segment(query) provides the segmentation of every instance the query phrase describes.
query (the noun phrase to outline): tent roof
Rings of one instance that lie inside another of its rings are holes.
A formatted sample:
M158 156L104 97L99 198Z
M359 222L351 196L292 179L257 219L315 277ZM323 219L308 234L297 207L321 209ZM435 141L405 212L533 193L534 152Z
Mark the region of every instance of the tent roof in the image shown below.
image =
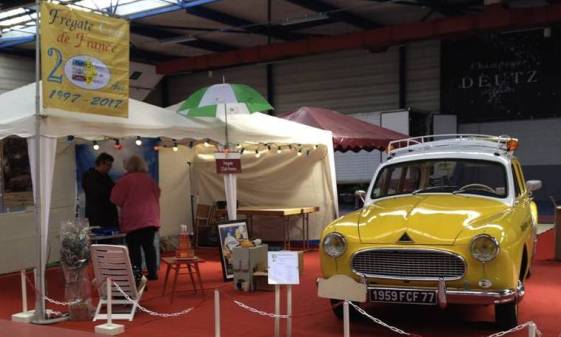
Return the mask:
M224 144L224 123L216 118L185 118L171 110L158 107L129 98L129 117L125 118L65 111L51 108L43 109L42 116L41 134L50 137L63 137L70 135L83 138L106 137L118 138L139 136L144 137L166 137L174 139L210 139ZM229 117L229 138L232 143L265 142L276 143L327 144L327 140L331 138L331 133L264 114L256 113L251 115L236 115ZM35 101L35 84L33 83L0 95L0 106L5 107L0 117L0 139L10 135L17 135L23 137L31 137L35 132Z
M284 114L280 116L282 118L333 132L333 142L335 151L345 152L349 150L356 152L362 150L371 151L375 149L380 150L384 150L390 141L398 139L407 138L408 136L395 131L362 121L349 115L344 115L332 110L315 107L302 107L294 112Z

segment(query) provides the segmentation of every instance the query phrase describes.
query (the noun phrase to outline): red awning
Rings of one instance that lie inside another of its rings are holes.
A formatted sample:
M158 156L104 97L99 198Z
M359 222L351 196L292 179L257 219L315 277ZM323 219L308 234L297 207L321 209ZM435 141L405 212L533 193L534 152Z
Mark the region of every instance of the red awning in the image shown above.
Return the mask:
M375 149L381 151L385 150L390 141L399 139L408 138L408 136L373 124L368 123L348 115L341 114L335 111L316 107L302 107L295 112L283 114L279 117L321 129L328 130L333 132L333 138L334 150L342 152L350 151L357 152L361 150L370 151Z

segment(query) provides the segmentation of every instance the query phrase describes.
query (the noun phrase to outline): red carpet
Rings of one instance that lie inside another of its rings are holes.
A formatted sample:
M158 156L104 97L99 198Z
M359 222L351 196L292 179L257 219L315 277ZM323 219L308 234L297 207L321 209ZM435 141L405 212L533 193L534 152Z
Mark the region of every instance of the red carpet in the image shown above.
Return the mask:
M437 308L418 306L374 305L368 311L373 315L405 331L428 337L477 337L486 336L496 332L492 307L452 306L443 311ZM169 297L160 297L163 284L163 271L159 281L149 283L149 288L141 303L149 309L160 312L174 312L193 306L198 308L185 316L174 318L158 318L139 312L133 322L124 322L126 333L120 336L158 337L214 336L212 291L208 290L206 296L196 295L188 291L177 293L173 304L169 305ZM553 251L554 231L549 231L540 236L534 274L526 283L527 293L520 307L520 322L535 321L545 337L558 337L561 330L561 291L559 275L561 271L561 263L553 261ZM319 274L319 260L316 252L305 253L305 273L301 285L294 288L294 313L293 336L342 336L342 323L332 314L327 301L316 297L315 280ZM259 316L241 309L224 295L222 301L222 337L268 337L273 335L273 322L271 318ZM273 292L244 293L233 290L231 283L223 284L220 264L216 251L207 249L198 253L208 261L200 265L203 281L207 288L223 286L224 293L249 305L269 312L273 312ZM18 274L0 276L0 319L9 320L11 314L21 310ZM393 332L366 320L360 320L351 324L351 336L399 336ZM48 294L55 299L62 299L63 281L59 269L53 269L48 272ZM94 332L95 322L62 322L55 327ZM181 276L180 282L184 289L191 289L186 276ZM0 329L0 336L16 337L13 333ZM527 331L520 331L510 336L527 336ZM65 309L50 305L55 310Z

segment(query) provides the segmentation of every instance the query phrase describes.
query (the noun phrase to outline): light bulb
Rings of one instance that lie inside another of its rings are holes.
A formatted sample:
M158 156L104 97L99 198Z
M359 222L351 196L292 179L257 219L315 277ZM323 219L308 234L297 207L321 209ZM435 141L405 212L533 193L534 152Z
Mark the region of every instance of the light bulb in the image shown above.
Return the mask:
M282 151L280 147L278 147L277 150L277 154L281 154Z
M298 156L302 156L302 150L300 149L297 154Z
M174 143L174 145L172 149L175 153L176 152L178 151L178 147L177 143Z
M205 147L209 147L210 145L208 141L209 140L205 140L204 145Z
M101 148L100 147L95 140L93 143L93 148L96 152L97 151Z
M258 158L259 158L261 154L260 153L258 150L255 150L255 154L256 152L255 157Z
M141 146L142 145L142 141L140 136L137 136L136 140L135 142L137 146Z

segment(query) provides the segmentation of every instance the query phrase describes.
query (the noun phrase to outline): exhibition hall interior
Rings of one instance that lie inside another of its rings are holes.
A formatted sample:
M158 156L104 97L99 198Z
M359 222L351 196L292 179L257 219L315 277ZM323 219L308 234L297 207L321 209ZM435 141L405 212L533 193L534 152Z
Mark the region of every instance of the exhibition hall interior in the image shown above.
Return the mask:
M561 334L561 288L558 281L561 265L561 2L553 0L0 0L0 290L0 337L76 337L99 336L158 337L215 336L290 337L295 336L556 337Z

